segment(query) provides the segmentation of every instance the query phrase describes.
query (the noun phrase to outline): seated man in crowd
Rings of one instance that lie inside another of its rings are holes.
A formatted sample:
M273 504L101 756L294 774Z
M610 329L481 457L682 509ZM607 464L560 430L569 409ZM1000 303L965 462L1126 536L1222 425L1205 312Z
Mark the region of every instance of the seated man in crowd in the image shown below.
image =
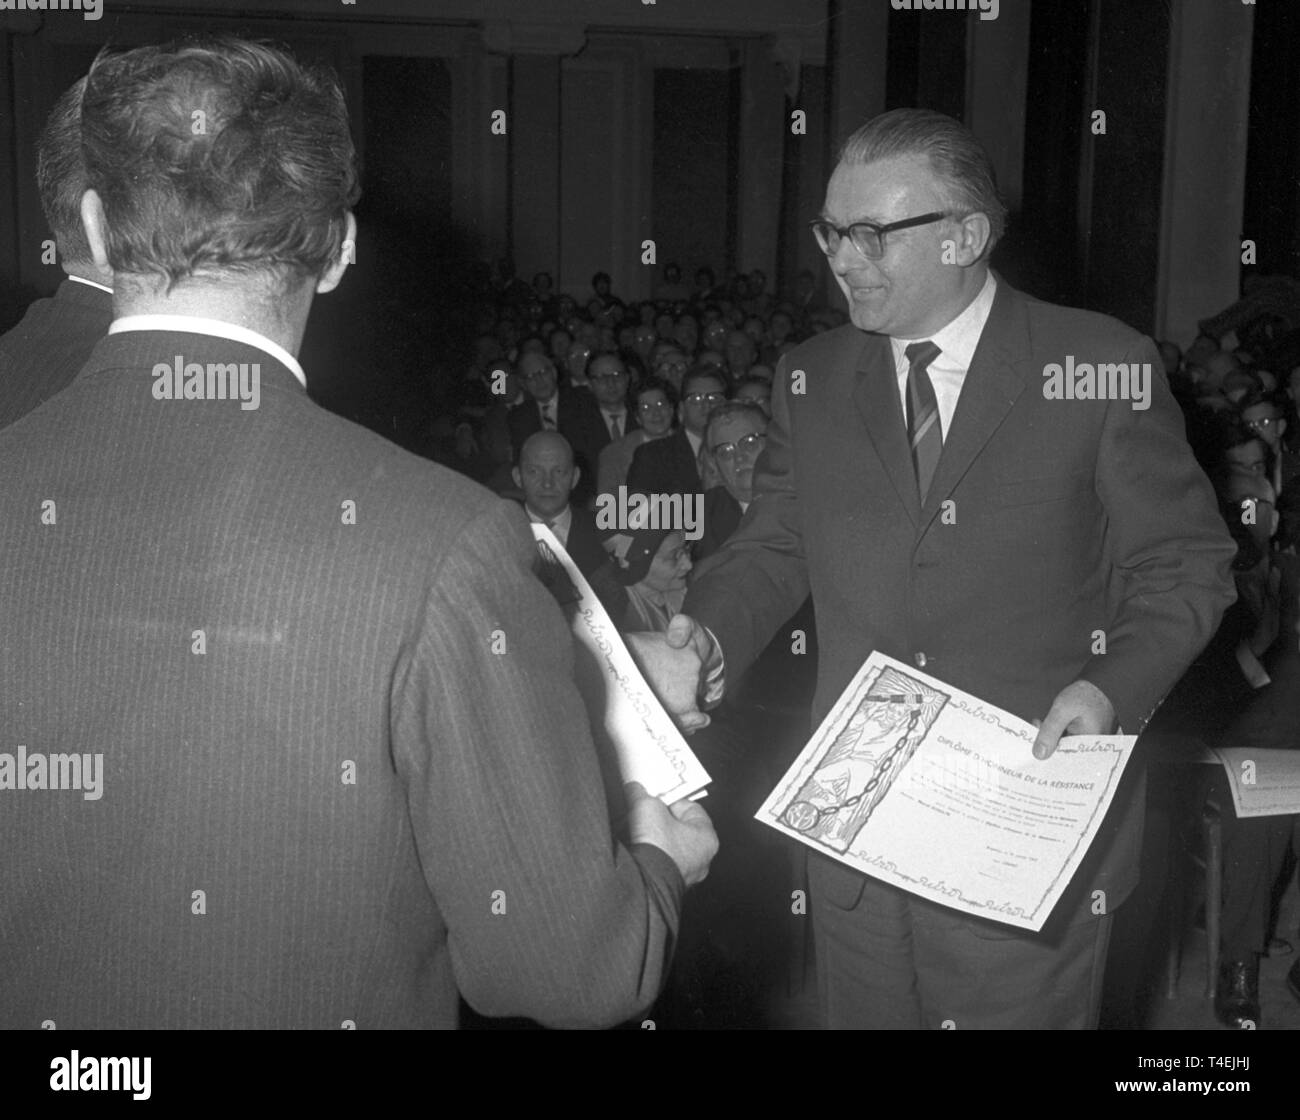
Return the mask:
M595 399L589 390L559 385L555 364L544 351L531 349L522 352L516 365L516 372L532 400L510 409L508 420L514 460L518 462L523 443L537 431L558 431L570 442L582 480L575 501L584 505L594 496L595 456L609 438Z
M750 375L741 380L734 388L732 392L732 400L739 401L748 401L757 405L769 419L771 415L771 404L772 386L771 379L755 376L752 369ZM752 367L758 369L763 367Z
M704 494L701 467L701 450L704 444L704 432L710 413L726 400L726 384L722 376L712 369L696 366L684 377L682 399L678 407L679 428L668 438L647 443L635 451L629 471L627 484L630 491L646 494Z
M513 469L513 477L524 498L524 509L531 523L545 524L557 538L582 573L587 576L608 562L593 514L583 507L573 505L569 499L579 480L580 468L575 465L572 449L567 440L557 432L537 432L524 442L517 465Z
M754 467L766 441L767 415L759 406L749 401L733 400L718 406L709 418L706 429L706 451L714 463L721 482L705 491L703 532L696 550L696 557L701 560L717 551L737 527L753 496L752 488Z
M66 276L52 298L35 300L22 320L0 338L0 429L17 420L69 385L86 360L94 344L105 335L112 317L112 272L94 261L81 226L80 203L87 184L81 150L80 109L84 78L72 86L57 101L39 138L37 176L42 209L54 239L58 260Z
M1300 542L1300 454L1287 445L1288 425L1285 408L1277 393L1256 392L1241 398L1237 407L1241 419L1266 444L1272 461L1270 477L1282 522L1277 542L1281 548L1291 548Z

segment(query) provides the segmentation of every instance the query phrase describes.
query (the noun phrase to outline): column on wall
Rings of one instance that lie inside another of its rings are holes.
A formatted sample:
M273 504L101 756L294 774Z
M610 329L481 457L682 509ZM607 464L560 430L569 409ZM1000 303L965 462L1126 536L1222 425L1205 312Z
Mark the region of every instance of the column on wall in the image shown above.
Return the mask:
M1253 16L1253 7L1243 4L1222 4L1214 0L1182 0L1172 11L1156 319L1156 334L1185 346L1196 336L1196 322L1223 309L1237 299L1241 264L1241 240L1260 231L1242 231Z

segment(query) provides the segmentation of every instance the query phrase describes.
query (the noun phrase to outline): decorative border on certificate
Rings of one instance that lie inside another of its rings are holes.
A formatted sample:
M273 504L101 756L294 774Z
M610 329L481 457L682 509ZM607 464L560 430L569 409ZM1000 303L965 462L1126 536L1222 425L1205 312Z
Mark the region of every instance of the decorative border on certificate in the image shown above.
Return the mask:
M891 667L886 667L878 672L842 730L799 776L798 785L778 801L775 816L808 841L838 853L845 853L886 795L949 699L948 695Z

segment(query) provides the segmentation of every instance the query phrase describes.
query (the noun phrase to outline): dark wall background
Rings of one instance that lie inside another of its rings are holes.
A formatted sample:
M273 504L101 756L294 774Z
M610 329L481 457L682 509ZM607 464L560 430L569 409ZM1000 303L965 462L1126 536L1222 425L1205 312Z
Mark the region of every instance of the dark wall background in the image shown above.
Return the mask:
M1300 3L1259 4L1255 11L1252 50L1252 74L1244 214L1242 237L1256 240L1258 269L1263 273L1300 274L1300 111Z
M734 229L735 170L728 129L733 112L730 72L723 70L682 69L656 69L654 76L653 189L653 219L659 264L675 259L681 265L686 283L692 283L695 268L707 263L719 271L729 263L728 228Z

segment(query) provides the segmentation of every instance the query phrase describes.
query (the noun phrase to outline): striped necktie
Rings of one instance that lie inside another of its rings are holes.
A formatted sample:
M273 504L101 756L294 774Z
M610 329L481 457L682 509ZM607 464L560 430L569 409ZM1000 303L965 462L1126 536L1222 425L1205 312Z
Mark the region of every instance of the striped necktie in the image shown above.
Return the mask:
M933 341L927 340L910 344L904 351L909 363L906 404L906 418L911 454L916 475L920 500L923 505L942 451L942 433L935 394L927 368L942 351Z

